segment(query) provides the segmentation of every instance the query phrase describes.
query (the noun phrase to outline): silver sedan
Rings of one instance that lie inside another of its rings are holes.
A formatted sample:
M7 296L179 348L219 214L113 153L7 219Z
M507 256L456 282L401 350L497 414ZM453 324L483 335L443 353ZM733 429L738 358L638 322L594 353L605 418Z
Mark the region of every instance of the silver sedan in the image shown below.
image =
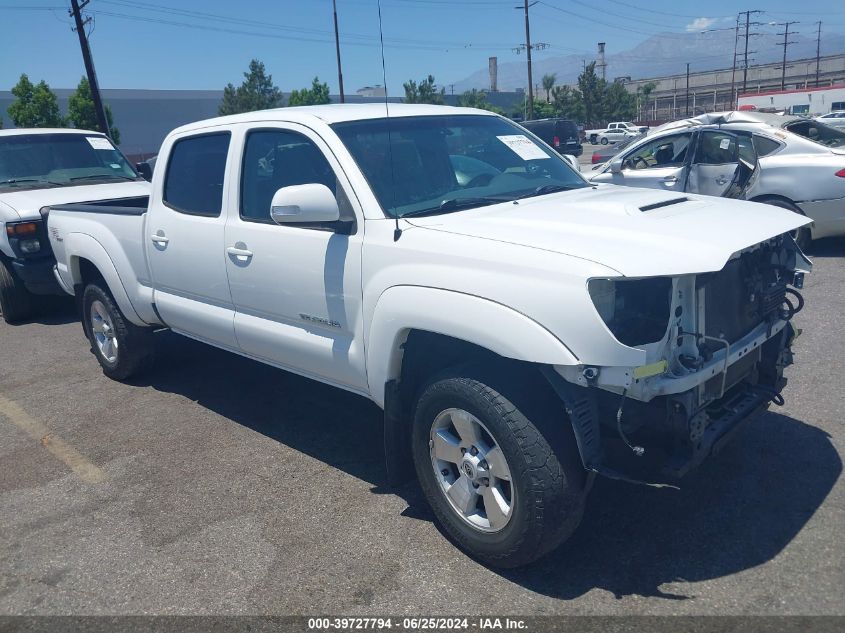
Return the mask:
M595 182L737 198L780 206L805 215L814 221L796 237L806 247L811 239L845 234L845 132L807 119L739 112L709 114L664 125L629 146L602 167L586 177Z

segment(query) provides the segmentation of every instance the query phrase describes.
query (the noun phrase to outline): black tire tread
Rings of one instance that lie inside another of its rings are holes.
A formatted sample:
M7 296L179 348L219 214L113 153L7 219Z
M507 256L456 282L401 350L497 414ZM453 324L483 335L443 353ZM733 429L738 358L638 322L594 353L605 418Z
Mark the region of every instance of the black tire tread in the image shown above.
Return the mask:
M112 379L122 381L141 374L149 369L154 362L154 349L151 329L139 327L125 319L107 287L100 283L91 283L85 287L83 294L83 317L91 351L100 364L105 375ZM108 366L101 357L96 345L89 323L90 307L95 299L102 302L110 314L119 344L118 361L114 367Z
M5 261L0 260L0 311L4 320L8 323L16 323L28 318L33 314L34 308L33 295L26 289L24 285L9 269Z
M568 423L562 417L555 420L542 414L530 420L511 400L493 386L500 380L483 369L475 368L457 375L452 371L436 376L423 390L423 399L472 392L501 418L515 439L526 461L519 472L519 478L529 483L530 511L521 524L520 532L505 550L478 552L475 544L461 531L449 527L460 524L449 507L435 502L431 504L438 519L458 545L486 563L498 567L511 568L528 564L559 546L577 528L583 514L587 489L587 475L583 470L576 452L573 459L573 447L560 444L565 439L558 429L551 428L551 423L562 427ZM520 470L520 465L511 461L512 470ZM568 470L559 460L566 459ZM423 467L430 468L430 464L424 462Z

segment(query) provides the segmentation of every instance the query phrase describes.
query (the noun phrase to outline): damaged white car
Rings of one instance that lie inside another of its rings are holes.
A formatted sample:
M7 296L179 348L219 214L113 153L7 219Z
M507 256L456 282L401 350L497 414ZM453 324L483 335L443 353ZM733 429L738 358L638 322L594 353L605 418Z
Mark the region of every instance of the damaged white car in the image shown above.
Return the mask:
M710 113L665 124L612 158L609 163L588 176L591 181L743 199L785 208L808 217L812 221L794 235L801 246L806 247L814 239L845 234L845 131L804 118L752 112Z
M798 289L810 265L788 234L807 221L795 213L740 201L588 183L556 152L507 119L475 109L390 104L388 119L383 105L323 106L262 111L195 123L171 132L162 147L148 208L114 205L61 205L48 211L48 228L61 287L77 297L91 350L107 376L123 380L151 366L155 329L164 328L368 397L384 410L386 463L394 483L415 472L439 522L458 545L487 564L509 567L530 563L568 538L578 526L594 474L650 481L676 479L717 450L737 429L782 396L794 335L791 319L804 305ZM631 460L654 468L642 477L605 449L619 438L630 446Z

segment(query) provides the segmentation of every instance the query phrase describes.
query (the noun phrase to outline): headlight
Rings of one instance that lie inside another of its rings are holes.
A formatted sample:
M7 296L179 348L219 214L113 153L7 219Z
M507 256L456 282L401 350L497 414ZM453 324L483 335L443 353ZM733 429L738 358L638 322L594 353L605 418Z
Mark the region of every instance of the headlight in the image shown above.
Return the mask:
M19 242L19 247L21 251L25 254L33 254L39 252L41 247L40 243L38 239L26 239Z
M662 339L668 328L672 295L672 279L663 277L631 280L619 279L593 279L588 282L588 291L599 315L618 341L629 346L637 346L658 341Z

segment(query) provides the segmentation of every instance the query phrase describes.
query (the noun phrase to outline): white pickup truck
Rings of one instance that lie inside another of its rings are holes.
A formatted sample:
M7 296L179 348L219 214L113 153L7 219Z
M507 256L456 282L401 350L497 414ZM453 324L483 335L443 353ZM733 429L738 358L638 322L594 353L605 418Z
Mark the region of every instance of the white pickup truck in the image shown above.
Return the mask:
M578 526L594 473L633 480L626 459L653 466L654 477L678 477L717 450L737 428L774 402L782 403L783 368L791 362L792 317L804 304L797 290L810 266L788 233L808 221L795 213L738 201L588 183L553 150L510 121L486 111L438 106L390 104L387 118L385 105L336 105L261 111L195 123L173 131L163 143L148 208L93 205L59 206L48 211L49 234L63 288L78 297L91 348L106 375L122 380L149 366L154 351L153 330L161 327L367 397L384 409L386 459L390 480L401 481L414 469L439 522L462 548L488 564L513 567L534 560L565 540ZM631 447L618 463L609 457L608 442Z
M61 203L119 200L122 205L134 204L146 207L150 185L142 180L122 154L101 133L81 130L43 129L0 130L0 312L5 321L11 323L28 318L32 314L37 295L64 295L54 276L54 262L44 227L42 208Z
M648 131L648 126L638 126L630 122L611 122L605 128L591 129L585 131L585 137L594 145L599 143L604 132L610 132L610 139L617 135L620 139L622 134L628 133L628 137L632 138Z

